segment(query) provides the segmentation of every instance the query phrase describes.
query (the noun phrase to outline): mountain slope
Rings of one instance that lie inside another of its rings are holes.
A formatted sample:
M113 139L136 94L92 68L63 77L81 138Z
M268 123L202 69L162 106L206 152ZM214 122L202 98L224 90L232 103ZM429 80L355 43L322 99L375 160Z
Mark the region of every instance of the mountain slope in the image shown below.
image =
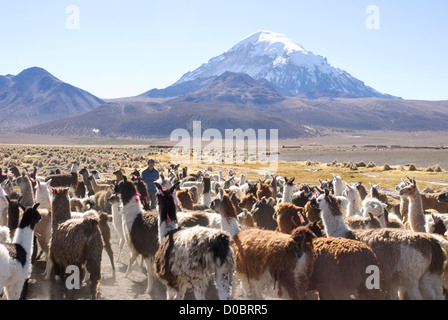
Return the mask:
M289 121L280 116L264 111L257 110L252 107L222 101L206 102L171 101L163 104L144 102L107 103L79 116L67 118L62 121L55 121L21 130L21 132L32 134L39 134L66 136L73 136L118 138L134 138L169 137L174 129L185 129L191 132L193 121L201 121L202 130L211 129L217 129L224 135L226 129L268 129L278 129L280 138L310 136L311 132L302 126Z
M183 96L158 103L143 99L112 101L81 115L24 129L24 133L90 137L129 138L167 137L176 129L187 129L191 132L193 121L202 121L202 130L215 129L224 134L226 129L278 129L279 138L291 138L312 136L324 128L356 130L382 130L405 131L428 130L448 130L448 101L415 101L379 98L331 98L309 99L281 96L264 82L257 81L245 74L227 72L212 79L205 87Z
M220 101L241 104L261 105L272 104L283 101L286 98L279 94L267 84L255 80L246 74L242 73L225 72L217 77L212 78L206 86L191 93L187 94L175 101L195 102L216 101Z
M3 121L2 130L23 128L53 120L56 120L80 114L89 111L105 102L85 91L63 82L55 77L45 70L37 67L24 70L16 76L9 75L5 76L0 76L0 112L2 113Z
M343 70L333 67L328 63L326 58L313 54L283 35L267 31L260 31L250 35L219 56L213 58L195 70L184 74L172 87L176 87L192 81L218 76L227 71L238 73L245 73L257 80L263 80L269 82L276 91L283 95L311 98L328 97L345 97L349 98L360 97L371 97L396 98L389 95L380 93L373 89Z

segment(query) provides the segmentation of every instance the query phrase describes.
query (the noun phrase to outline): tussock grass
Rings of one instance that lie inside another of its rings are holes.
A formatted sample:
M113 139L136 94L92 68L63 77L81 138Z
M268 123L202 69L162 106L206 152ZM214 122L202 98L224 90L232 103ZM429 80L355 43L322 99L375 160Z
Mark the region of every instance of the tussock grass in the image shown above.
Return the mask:
M146 160L150 157L156 159L156 167L166 172L170 162L169 148L154 148L140 145L130 146L36 146L14 145L2 145L1 148L3 156L0 160L0 165L4 170L11 162L23 170L27 167L31 171L33 167L37 167L39 175L44 176L48 175L50 170L60 168L63 172L68 172L72 161L78 160L81 168L87 167L90 171L95 169L99 171L102 178L115 178L113 172L121 167L128 174L136 169L142 171L146 166ZM397 165L393 166L386 163L382 166L377 166L372 162L363 162L365 166L360 162L351 161L340 163L336 160L329 163L321 163L312 159L305 161L299 161L291 162L279 161L276 174L282 177L296 177L296 183L312 184L317 185L319 178L324 180L333 178L333 173L340 174L345 183L356 183L361 182L365 185L381 183L382 188L393 189L405 176L411 166ZM209 172L216 173L222 168L225 178L229 168L233 168L237 177L243 172L248 180L257 180L263 176L265 170L269 169L269 164L253 163L234 164L214 163L210 164L204 163L198 165L181 163L180 168L187 166L189 172L208 169ZM431 166L432 171L420 170L412 172L417 180L440 182L448 182L448 173L438 165Z

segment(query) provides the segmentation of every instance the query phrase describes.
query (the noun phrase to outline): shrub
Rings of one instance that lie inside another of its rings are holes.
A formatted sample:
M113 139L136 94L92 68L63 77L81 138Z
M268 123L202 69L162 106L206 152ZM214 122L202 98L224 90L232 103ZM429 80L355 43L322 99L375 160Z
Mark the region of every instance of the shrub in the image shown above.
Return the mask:
M367 167L367 166L364 161L359 161L361 162L357 162L356 165L358 167Z
M411 171L417 171L417 167L412 163L410 164L409 165L409 166L408 170Z
M374 162L370 161L367 165L367 168L372 168L376 167L376 164Z

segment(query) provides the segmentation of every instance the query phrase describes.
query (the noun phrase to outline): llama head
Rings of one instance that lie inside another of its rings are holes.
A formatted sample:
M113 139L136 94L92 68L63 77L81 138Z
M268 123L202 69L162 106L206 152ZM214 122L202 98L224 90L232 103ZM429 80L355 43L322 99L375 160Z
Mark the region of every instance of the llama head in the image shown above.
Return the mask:
M362 209L363 215L366 219L371 213L374 217L378 217L382 216L387 205L382 203L381 201L376 198L373 198L369 197L365 199L364 199L362 203Z
M425 217L425 223L426 221L425 228L426 232L430 233L434 233L444 235L447 231L447 229L443 220L439 217L432 213L430 214L426 214Z
M413 197L418 190L417 186L416 181L415 179L409 179L410 183L399 191L400 196L409 197Z
M303 207L298 207L293 204L289 203L281 203L276 206L276 211L274 215L277 220L279 227L280 232L287 233L289 234L296 228L307 223L307 222L303 215Z
M111 195L110 196L107 200L110 204L112 204L120 202L120 198L119 194L115 193Z
M381 228L380 220L371 213L368 213L366 217L360 222L362 228L365 229L377 229Z
M323 181L320 179L318 179L320 186L321 189L323 190L328 189L330 192L331 194L333 191L333 185L332 181L327 180ZM322 192L323 194L323 191Z
M79 175L80 174L83 176L88 176L88 171L86 167L85 167L79 171Z
M442 193L444 194L439 194L441 195L437 196L436 200L439 202L444 203L448 203L448 193Z
M17 177L14 181L14 184L18 186L20 188L22 188L28 185L32 186L31 185L31 182L28 176L27 176L24 171L21 176Z
M292 232L291 236L296 244L297 247L301 250L297 252L299 257L300 257L302 253L308 253L312 252L312 240L317 236L307 227L302 226L297 228Z
M51 186L52 179L50 179L44 183L39 181L40 180L36 180L36 185L35 187L36 191L36 195L40 193L45 194L49 194L50 190L50 186Z
M168 223L173 222L177 222L176 207L174 200L175 193L177 188L180 183L178 180L172 187L168 189L164 189L160 184L156 182L154 183L158 191L157 196L158 200L159 212L159 219L160 219L159 223L165 222Z
M277 223L274 219L275 209L274 207L275 203L275 199L271 197L267 200L266 197L262 197L262 199L257 201L253 206L251 214L252 214L256 221L258 226L261 227L274 224L277 225Z
M319 196L316 200L320 209L321 209L322 214L330 214L334 216L342 216L342 213L338 205L336 197L330 193L328 189L325 189L324 193Z
M211 189L211 184L210 177L208 176L204 176L203 181L203 193L206 194L204 193L209 193Z
M248 183L248 187L247 194L251 193L252 194L256 195L257 189L257 184L255 183Z
M316 236L317 237L324 237L325 235L323 229L325 228L321 225L322 221L321 220L318 220L311 222L306 225Z
M132 198L136 196L137 192L136 186L135 185L132 181L128 181L126 177L124 177L124 179L117 184L114 188L114 192L121 195L121 197L123 204L124 205L128 204L132 199Z
M342 183L342 179L341 179L340 175L336 174L333 174L333 181L332 179L333 184Z
M289 187L294 186L294 183L295 177L287 179L289 178L285 177L285 185L289 186L291 186Z
M35 226L41 219L42 218L40 214L37 209L39 205L39 202L32 207L27 208L25 209L21 220L19 224L19 228L22 229L28 227L32 229L33 230Z
M51 187L51 193L50 191L51 199L52 203L56 203L54 202L60 203L70 202L69 195L69 188L55 188Z
M253 227L255 227L254 222L254 220L252 216L248 211L247 209L243 209L243 211L237 216L238 222L242 228Z
M358 191L356 187L352 185L350 185L346 183L345 185L346 187L345 192L346 190L347 197L351 196L352 197L356 195L357 193L358 195Z
M221 201L220 212L222 216L222 217L226 219L229 224L230 222L230 218L232 218L237 219L237 215L236 210L231 200L234 193L233 191L229 193L231 194L222 194Z

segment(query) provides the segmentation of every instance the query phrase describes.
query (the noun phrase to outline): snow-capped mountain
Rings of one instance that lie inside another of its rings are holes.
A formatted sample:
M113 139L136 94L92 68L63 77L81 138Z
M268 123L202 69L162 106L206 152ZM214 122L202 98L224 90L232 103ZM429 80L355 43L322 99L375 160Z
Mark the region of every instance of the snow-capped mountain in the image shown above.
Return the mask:
M248 36L224 53L211 59L197 69L183 75L173 86L174 87L197 80L218 76L227 71L238 73L245 73L258 81L267 81L281 95L312 98L327 97L373 97L392 98L396 97L380 93L349 74L345 71L331 66L324 57L317 55L307 50L284 35L267 31L258 31Z

